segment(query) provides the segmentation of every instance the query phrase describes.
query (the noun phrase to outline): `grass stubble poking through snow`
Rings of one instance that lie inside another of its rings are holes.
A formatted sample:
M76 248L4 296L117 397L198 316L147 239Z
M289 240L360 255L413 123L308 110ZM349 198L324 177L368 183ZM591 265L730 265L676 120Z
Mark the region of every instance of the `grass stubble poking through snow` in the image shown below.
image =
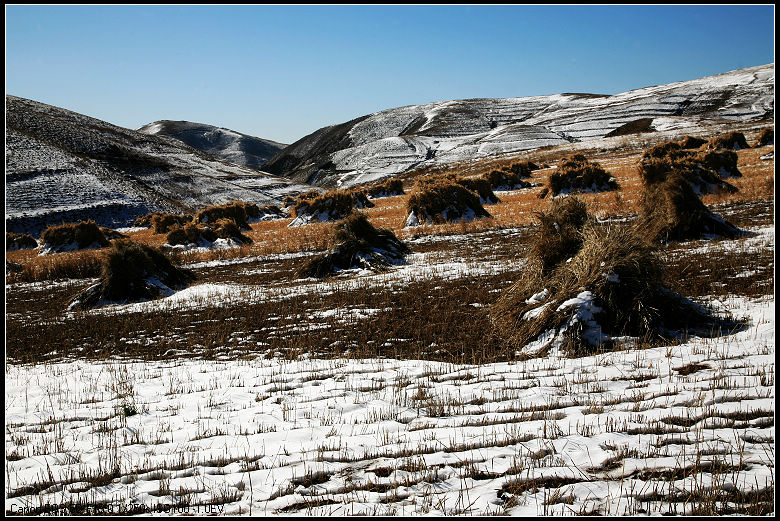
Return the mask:
M533 242L533 209L540 209L536 188L505 192L491 210L494 219L406 228L406 195L375 200L376 207L361 210L375 227L388 227L411 249L404 264L390 264L378 273L367 267L343 270L326 279L300 278L299 267L329 249L330 222L287 228L288 220L255 223L247 233L253 245L213 253L175 252L170 257L198 275L196 284L159 300L66 311L72 297L98 282L99 269L56 281L29 275L32 266L54 273L73 273L44 262L97 255L87 251L38 256L21 250L9 257L26 265L24 274L7 275L6 310L6 512L34 514L126 513L294 515L406 514L497 515L774 514L774 234L772 204L761 177L767 148L740 151L739 193L706 196L709 207L749 234L733 238L693 240L660 246L664 286L734 319L746 319L747 327L732 334L636 344L630 349L600 350L580 357L523 357L506 348L490 317L490 307L526 270L523 254ZM636 154L628 159L597 159L621 184L619 192L581 195L602 226L630 225L640 193ZM537 184L555 169L533 170ZM131 233L132 240L154 237L149 230Z
M774 439L774 302L736 299L741 312L751 315L755 327L733 336L642 350L605 353L586 357L474 365L380 359L191 361L173 360L156 363L106 361L97 363L79 361L33 366L9 366L6 377L7 511L76 513L90 505L99 513L121 508L240 514L528 514L744 513L763 514L773 511Z

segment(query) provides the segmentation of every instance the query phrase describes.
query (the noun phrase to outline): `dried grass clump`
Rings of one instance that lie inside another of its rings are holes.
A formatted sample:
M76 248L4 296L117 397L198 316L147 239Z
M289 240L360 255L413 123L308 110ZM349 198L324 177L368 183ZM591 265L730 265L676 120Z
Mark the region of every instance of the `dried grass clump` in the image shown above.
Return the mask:
M696 137L692 136L685 136L679 143L681 148L686 149L697 149L701 147L707 143L707 141L701 138Z
M535 212L539 223L539 228L532 238L529 250L529 259L538 265L538 271L546 276L555 266L576 254L582 244L581 231L588 218L587 210L585 202L574 196L552 199L547 212Z
M523 162L514 163L510 164L510 166L502 168L503 171L513 174L519 178L531 178L531 172L540 168L539 166L532 162L528 161L521 161Z
M41 235L42 247L43 252L48 253L105 247L109 245L109 241L105 236L101 228L93 221L89 220L84 222L76 223L65 223L58 225L48 227Z
M738 150L750 148L743 133L739 132L732 132L716 137L706 143L706 148L715 150L719 149Z
M310 190L310 191L302 193L294 197L290 196L285 197L283 201L283 208L290 208L299 202L302 202L308 200L312 200L320 196L323 192L316 190Z
M453 179L456 183L464 187L478 196L481 204L496 204L500 201L493 191L491 184L488 179L482 177L477 178L459 178Z
M698 194L715 193L733 193L737 191L736 187L725 181L722 177L740 177L741 175L737 167L737 154L730 150L713 150L703 149L696 151L684 149L679 143L667 142L655 146L645 151L640 160L639 169L640 178L647 183L662 182L670 172L675 172L682 176Z
M774 133L773 128L764 129L758 137L756 142L754 145L754 149L762 146L773 145L774 143Z
M389 230L375 228L361 212L355 210L335 228L330 238L331 248L329 252L306 263L298 270L298 275L302 277L326 277L334 274L341 270L356 268L364 268L376 270L381 270L390 265L402 263L406 254L411 250Z
M167 233L173 228L177 226L181 226L192 221L192 215L180 215L156 212L152 212L135 220L134 225L140 227L154 228L154 234L162 234Z
M642 157L642 161L649 159L667 159L671 161L676 161L682 159L688 158L692 155L689 151L685 150L681 143L670 141L657 144L644 151Z
M375 199L400 195L404 195L403 182L398 179L389 179L380 184L367 187L366 189L368 197Z
M558 263L546 274L541 271L541 265L531 253L524 276L505 291L491 309L491 317L509 346L526 354L541 355L557 349L569 356L581 356L612 348L621 343L654 340L666 341L688 332L707 335L736 327L736 322L717 319L712 312L669 290L662 285L663 266L654 248L627 226L603 226L587 219L581 232L581 246L574 256Z
M21 273L24 269L23 265L20 264L15 262L6 260L6 275L10 273L12 274Z
M723 177L743 177L737 166L738 160L738 156L736 152L732 150L701 150L695 157L699 164Z
M180 226L192 221L192 215L180 214L172 214L156 212L152 212L138 218L134 222L134 226L140 227L153 228L155 234L163 234L169 232L173 227Z
M646 179L642 196L640 200L640 215L636 224L638 232L651 242L679 241L702 238L711 235L733 238L740 237L744 233L726 220L710 211L702 202L685 177L680 173L672 170L662 177L658 176L653 180Z
M451 222L465 222L484 217L491 217L489 213L485 210L477 196L466 188L450 179L436 179L432 180L421 180L416 183L406 204L407 211L406 226L416 226L427 223L440 224Z
M248 237L242 234L240 229L236 224L234 220L226 218L218 220L210 226L219 239L231 239L243 244L251 244L253 241Z
M259 207L255 215L248 214L250 218L250 222L254 222L287 218L290 216L276 205L266 205L262 207Z
M175 267L161 250L128 240L121 240L113 243L111 248L106 252L102 262L100 281L86 290L72 301L68 308L88 308L111 303L126 303L154 299L185 287L195 280L195 275L190 271Z
M289 226L299 226L314 222L338 221L348 216L354 209L369 208L375 206L367 197L365 192L361 190L334 190L324 193L314 192L315 196L310 192L299 197L291 212L296 217Z
M512 171L492 170L485 177L493 191L505 191L514 190L532 187L533 185L529 182L525 181Z
M233 202L217 206L211 206L198 211L193 219L195 223L214 223L220 220L229 219L233 221L237 227L244 231L251 229L249 225L249 213L259 216L259 209L255 204L238 201Z
M14 251L24 249L32 249L37 248L38 244L35 238L28 234L19 234L12 232L6 232L6 251Z
M550 177L548 181L549 190L554 196L564 192L599 192L620 189L614 178L601 167L599 163L589 161L583 154L574 154L562 160L556 171Z
M172 246L181 245L188 246L193 245L198 246L209 247L218 239L224 239L234 241L240 244L249 244L253 241L248 237L242 234L240 229L233 219L229 218L221 218L208 225L192 223L188 223L183 226L173 228L168 234L166 238L166 243Z

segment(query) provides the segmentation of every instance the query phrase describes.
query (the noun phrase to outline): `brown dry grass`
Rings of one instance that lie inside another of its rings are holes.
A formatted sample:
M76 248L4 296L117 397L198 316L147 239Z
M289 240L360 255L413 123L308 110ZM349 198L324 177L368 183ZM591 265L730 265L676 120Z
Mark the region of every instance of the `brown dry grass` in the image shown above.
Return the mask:
M193 220L196 223L214 223L222 219L231 219L242 230L249 229L248 218L250 213L256 216L260 214L257 205L240 201L234 201L227 204L216 206L211 206L198 211Z
M74 223L65 223L48 227L41 235L41 239L44 244L55 247L59 246L63 246L73 243L77 244L79 249L85 248L93 244L98 244L104 247L109 245L108 241L99 226L93 221L89 220L84 222Z
M357 267L369 267L376 270L382 270L391 264L402 262L405 255L411 252L409 248L402 242L388 229L378 229L371 224L363 213L354 210L348 217L338 223L336 227L332 229L329 238L332 246L329 252L305 262L298 271L298 275L302 277L325 277L336 273L337 271Z
M628 225L599 225L581 214L581 205L574 204L566 208L555 208L548 214L540 215L543 231L536 236L527 256L527 266L517 281L503 292L491 311L501 336L509 347L520 349L547 332L552 332L562 337L562 348L569 356L579 356L614 347L612 337L632 336L643 342L668 341L693 330L702 335L733 329L739 325L736 321L716 318L711 312L664 288L662 284L664 266L655 247L646 241ZM589 291L595 305L596 326L581 322L571 322L578 311L561 303L582 297L584 291ZM562 243L556 235L567 227L571 228L571 236L580 239ZM557 212L559 225L552 227ZM582 221L584 225L580 231L576 225Z
M374 198L380 198L405 194L403 183L400 179L390 178L378 184L365 186L361 187L361 189L365 190L368 196Z
M437 178L417 182L406 202L407 214L414 214L418 220L420 224L444 224L458 219L470 210L477 219L491 216L483 207L478 196L454 178ZM484 183L489 190L489 184ZM454 210L455 214L451 214Z
M21 249L27 249L36 248L38 245L34 237L28 234L19 234L11 232L6 232L6 250Z
M130 302L155 298L160 295L161 289L155 284L149 283L146 279L153 278L173 289L181 289L197 278L191 271L178 269L160 249L125 239L113 242L111 247L101 254L101 271L99 284L88 289L74 300L75 306L86 308L96 306L104 299L115 302Z
M717 136L711 139L705 146L710 149L732 149L739 148L744 149L749 148L745 135L740 132L730 132L725 134Z
M590 160L583 154L574 154L562 160L555 172L548 179L548 187L552 194L556 195L566 190L576 192L592 190L599 191L617 190L619 186L598 162Z
M367 198L365 191L358 189L350 189L348 190L332 190L323 194L316 192L309 192L298 197L291 211L294 216L323 214L328 216L330 220L338 220L344 218L355 208L369 208L375 205Z
M757 137L754 146L756 148L774 144L774 132L773 128L767 128L762 131Z

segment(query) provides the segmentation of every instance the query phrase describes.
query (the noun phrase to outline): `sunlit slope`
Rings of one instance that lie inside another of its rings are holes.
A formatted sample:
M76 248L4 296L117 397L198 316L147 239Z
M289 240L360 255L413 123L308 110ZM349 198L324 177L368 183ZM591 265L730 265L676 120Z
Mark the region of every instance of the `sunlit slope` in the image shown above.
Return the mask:
M421 167L600 138L628 123L650 118L646 131L680 129L694 132L725 121L748 121L773 118L774 112L774 63L693 80L643 88L614 95L604 95L569 93L545 96L498 99L475 99L440 102L389 109L316 131L282 150L262 167L268 172L315 185L347 187L387 177Z

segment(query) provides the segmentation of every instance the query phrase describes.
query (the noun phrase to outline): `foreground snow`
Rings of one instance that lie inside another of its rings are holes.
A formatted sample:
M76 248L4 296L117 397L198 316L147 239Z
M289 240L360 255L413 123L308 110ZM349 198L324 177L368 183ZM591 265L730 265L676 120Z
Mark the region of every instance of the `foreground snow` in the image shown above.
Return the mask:
M750 329L719 339L694 339L682 345L610 353L575 359L549 357L523 362L465 366L415 360L314 360L253 359L236 361L74 362L27 366L9 365L6 370L6 511L34 513L41 504L108 502L115 512L144 513L178 505L174 512L238 514L495 514L531 515L599 512L613 514L690 512L695 503L678 499L695 491L759 491L774 484L774 298L757 300L734 298L723 304L738 316L750 316ZM517 483L535 479L537 487Z

